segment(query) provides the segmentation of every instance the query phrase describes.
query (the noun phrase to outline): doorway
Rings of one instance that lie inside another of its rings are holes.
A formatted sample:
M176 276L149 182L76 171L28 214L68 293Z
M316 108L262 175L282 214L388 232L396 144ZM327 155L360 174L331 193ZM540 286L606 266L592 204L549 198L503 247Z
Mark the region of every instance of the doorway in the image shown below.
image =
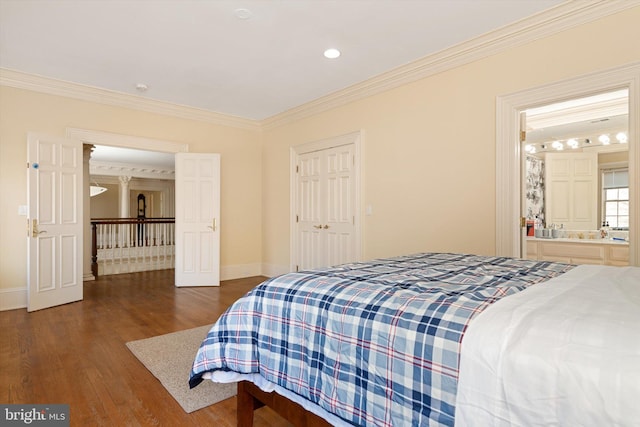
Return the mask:
M523 114L521 151L522 159L522 216L528 225L523 229L521 258L572 263L601 263L615 265L628 265L629 202L628 183L628 89L623 89L587 97L574 99L525 110Z
M520 257L521 251L520 216L521 210L520 187L522 168L519 132L520 128L520 112L540 106L622 89L628 89L629 135L629 211L630 215L629 232L629 265L640 266L639 236L640 222L639 210L640 206L640 121L640 62L634 64L567 80L497 98L496 107L496 156L496 254L502 256Z
M125 149L139 150L149 152L159 152L174 155L181 152L188 152L189 148L188 144L181 144L173 142L131 136L112 133L73 128L67 128L66 135L68 138L80 141L84 144L99 146L113 147ZM90 253L91 243L91 232L89 215L85 215L85 223L83 229L82 238L85 248L83 255L83 269L86 274L91 271L91 257ZM89 213L89 199L84 201L84 211ZM125 197L129 198L128 193Z

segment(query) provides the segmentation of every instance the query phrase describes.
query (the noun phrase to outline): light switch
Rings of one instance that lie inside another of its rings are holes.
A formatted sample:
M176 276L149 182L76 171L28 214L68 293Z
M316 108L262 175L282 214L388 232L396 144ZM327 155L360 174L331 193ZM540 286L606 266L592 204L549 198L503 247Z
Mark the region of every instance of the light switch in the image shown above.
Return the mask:
M28 214L28 206L26 205L19 205L18 210L18 215L23 216L27 216Z

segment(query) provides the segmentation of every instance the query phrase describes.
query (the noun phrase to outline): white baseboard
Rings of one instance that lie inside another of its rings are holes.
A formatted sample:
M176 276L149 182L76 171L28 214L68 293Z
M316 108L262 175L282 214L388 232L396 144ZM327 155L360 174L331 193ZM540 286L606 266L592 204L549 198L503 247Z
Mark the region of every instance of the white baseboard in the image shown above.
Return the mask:
M248 277L258 276L262 275L261 270L261 265L256 263L254 264L232 265L225 266L221 266L220 271L220 281L230 280Z
M287 273L291 271L288 266L262 263L262 275L269 277L273 277Z
M27 307L27 288L25 287L23 288L16 288L0 289L0 311L4 311L9 310L25 308Z

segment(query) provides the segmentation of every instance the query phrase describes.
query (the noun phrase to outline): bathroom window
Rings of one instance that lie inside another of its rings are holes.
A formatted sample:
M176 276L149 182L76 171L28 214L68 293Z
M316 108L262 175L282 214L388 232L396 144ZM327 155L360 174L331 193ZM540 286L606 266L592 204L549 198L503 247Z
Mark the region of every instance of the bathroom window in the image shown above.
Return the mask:
M611 228L625 230L629 229L629 189L628 168L622 168L618 169L604 170L602 175L603 191L603 216L603 220L608 222Z

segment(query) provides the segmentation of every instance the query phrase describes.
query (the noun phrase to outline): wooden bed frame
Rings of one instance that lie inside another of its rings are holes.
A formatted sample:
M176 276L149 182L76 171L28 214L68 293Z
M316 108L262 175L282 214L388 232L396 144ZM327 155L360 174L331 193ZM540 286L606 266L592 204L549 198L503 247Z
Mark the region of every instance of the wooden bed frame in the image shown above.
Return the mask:
M253 427L253 420L254 410L263 406L267 406L297 427L329 427L332 425L319 416L308 411L298 404L275 392L266 393L254 384L248 381L242 381L238 383L237 404L237 427Z

